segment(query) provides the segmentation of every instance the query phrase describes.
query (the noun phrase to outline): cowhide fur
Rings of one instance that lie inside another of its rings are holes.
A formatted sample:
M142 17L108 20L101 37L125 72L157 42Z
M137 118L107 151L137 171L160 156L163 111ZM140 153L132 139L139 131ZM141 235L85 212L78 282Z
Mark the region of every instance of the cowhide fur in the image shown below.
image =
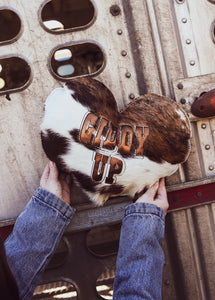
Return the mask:
M190 149L190 139L191 133L189 120L187 116L177 103L170 98L152 94L140 96L119 112L113 94L100 82L91 78L77 78L67 82L63 87L56 88L48 97L45 103L44 119L41 125L41 135L43 148L49 159L55 162L60 170L72 174L74 179L93 202L101 206L110 196L123 195L129 195L133 197L162 177L169 176L177 170L179 164L187 159ZM95 139L99 129L100 117L109 122L107 129L113 128L113 137L109 136L109 145L107 141L108 132L102 132L102 137L105 148L93 142L83 142L81 136L85 119L90 113L98 119L95 123L89 122L89 127L85 129L84 134L93 128L94 132L91 138ZM133 135L128 133L124 137L124 148L119 146L122 141L121 128L126 125L133 130ZM149 128L142 147L135 132L138 126L143 129L142 139ZM98 166L96 181L91 173L95 171L95 159L98 156L104 160ZM114 172L110 167L110 157L115 158ZM136 155L141 145L140 155ZM128 148L131 151L123 151ZM107 180L108 171L109 175Z

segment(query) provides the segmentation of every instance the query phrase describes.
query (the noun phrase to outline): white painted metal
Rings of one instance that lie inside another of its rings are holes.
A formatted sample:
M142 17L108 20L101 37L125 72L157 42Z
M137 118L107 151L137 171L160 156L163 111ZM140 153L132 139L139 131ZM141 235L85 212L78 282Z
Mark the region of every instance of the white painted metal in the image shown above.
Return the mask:
M46 160L41 147L39 128L43 114L43 104L45 99L52 89L62 84L58 82L51 76L47 66L47 62L50 51L55 47L69 42L85 40L93 40L99 43L104 50L107 60L105 69L97 78L101 80L113 91L120 109L130 102L129 96L131 93L137 96L138 92L136 74L132 60L131 47L129 41L125 18L123 13L115 17L111 15L109 10L110 4L108 1L94 1L99 13L94 24L85 30L62 34L50 34L39 25L38 11L41 4L41 0L33 1L30 6L27 0L17 1L11 0L7 1L3 0L0 4L17 9L22 17L23 27L23 32L20 38L14 43L0 47L0 56L7 55L11 53L23 54L31 63L33 67L33 80L30 86L22 92L11 94L11 102L6 101L5 96L0 96L0 133L1 155L0 178L0 220L4 220L16 217L21 211L38 185L40 176ZM132 77L128 78L124 74L129 71ZM120 55L123 50L127 52L126 56ZM121 1L115 1L115 3L122 7ZM117 34L118 29L122 29L122 35Z
M52 89L62 84L53 79L47 67L48 55L53 48L64 43L89 39L97 41L103 48L107 56L106 68L97 77L111 89L115 96L120 109L129 102L129 94L135 94L152 92L169 96L181 104L181 98L185 98L187 102L183 106L190 115L190 107L195 98L203 91L214 88L215 72L215 45L211 37L211 26L215 17L215 5L206 0L187 0L183 1L169 0L115 0L95 0L97 15L95 22L88 29L60 35L48 33L39 24L38 11L42 0L29 1L25 0L2 0L1 5L11 6L22 14L23 30L21 37L15 42L9 45L0 46L0 56L15 53L23 54L31 63L33 68L33 81L27 89L18 93L10 94L12 101L8 102L4 96L0 96L0 143L1 147L0 184L0 219L2 226L7 219L16 217L38 185L40 176L46 161L40 142L39 127L43 114L43 102ZM214 298L215 292L214 272L215 266L214 248L215 242L214 230L215 224L215 204L208 204L199 207L172 212L167 217L166 237L164 243L166 263L164 270L163 300L183 299L208 300ZM215 182L215 169L209 170L210 165L215 167L215 118L200 120L191 116L193 130L192 149L189 159L181 168L180 172L168 178L169 191ZM94 220L94 226L99 226L108 221L110 216L114 214L113 223L121 218L126 200L123 204L119 202L113 209L114 201L104 209L97 209L90 207L80 208L74 219L74 224L70 223L69 232L91 227L91 215ZM111 15L109 9L112 4L120 5L121 13L115 17ZM183 82L183 89L176 88L179 82ZM126 72L132 73L130 79L125 76ZM121 55L122 50L127 52L126 56ZM120 28L122 34L116 34ZM211 146L207 151L206 145Z

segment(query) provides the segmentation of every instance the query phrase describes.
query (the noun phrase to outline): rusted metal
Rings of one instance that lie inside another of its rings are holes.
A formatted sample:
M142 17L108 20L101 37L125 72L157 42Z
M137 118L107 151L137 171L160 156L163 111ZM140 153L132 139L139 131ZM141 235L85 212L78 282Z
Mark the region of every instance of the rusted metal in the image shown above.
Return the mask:
M215 89L205 92L198 98L194 101L191 107L191 110L192 114L198 117L202 118L206 118L215 116Z

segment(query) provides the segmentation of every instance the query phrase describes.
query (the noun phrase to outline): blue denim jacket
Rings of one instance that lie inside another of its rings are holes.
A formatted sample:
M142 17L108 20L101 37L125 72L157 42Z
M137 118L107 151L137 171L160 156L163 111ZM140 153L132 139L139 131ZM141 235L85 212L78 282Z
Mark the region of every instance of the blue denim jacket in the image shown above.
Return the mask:
M6 252L9 265L13 273L19 287L20 299L27 300L32 298L34 290L39 281L40 277L51 258L66 228L75 212L73 208L56 196L39 187L17 220L13 231L5 243ZM163 210L151 204L139 203L130 205L126 208L121 231L120 244L117 261L117 266L114 287L114 300L160 299L161 299L161 292L162 274L164 259L161 243L164 233L164 214Z
M32 298L34 290L44 270L55 251L66 228L75 212L75 209L73 208L61 199L44 189L39 188L35 193L25 208L16 221L13 231L5 242L5 246L8 263L17 283L19 289L20 299L26 300Z
M136 203L128 206L125 211L121 233L120 242L117 260L116 272L114 284L114 300L153 300L162 299L161 293L162 281L162 276L164 261L164 256L161 244L164 235L165 221L164 211L153 204L145 203Z

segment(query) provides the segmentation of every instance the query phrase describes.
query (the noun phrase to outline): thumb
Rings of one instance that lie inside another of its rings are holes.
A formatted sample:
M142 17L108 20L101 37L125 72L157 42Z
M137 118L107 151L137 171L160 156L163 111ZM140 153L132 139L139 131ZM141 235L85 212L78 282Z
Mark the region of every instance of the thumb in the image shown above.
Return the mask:
M153 199L154 199L155 196L158 190L159 184L159 182L157 181L146 191L145 195L150 198Z
M55 163L51 161L49 162L50 170L49 179L55 181L59 180L58 179L58 171Z

